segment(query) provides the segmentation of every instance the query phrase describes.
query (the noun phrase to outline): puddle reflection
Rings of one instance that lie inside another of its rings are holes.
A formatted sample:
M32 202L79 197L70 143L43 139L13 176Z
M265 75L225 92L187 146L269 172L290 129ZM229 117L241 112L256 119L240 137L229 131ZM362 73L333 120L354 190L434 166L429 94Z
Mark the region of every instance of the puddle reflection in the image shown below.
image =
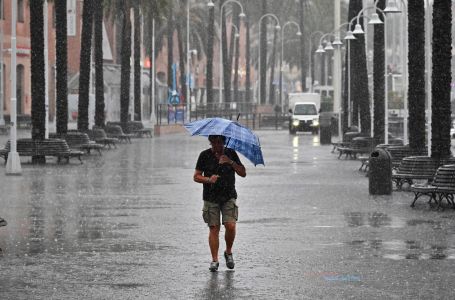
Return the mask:
M412 259L419 260L436 259L434 260L455 259L455 248L450 248L444 245L436 244L426 245L422 241L406 240L397 240L383 241L378 239L376 240L357 240L346 242L348 246L357 251L362 250L367 251L372 251L374 256L381 256L388 259L397 260ZM383 253L377 253L378 251Z
M200 296L196 297L202 299L236 299L238 295L236 295L236 290L234 286L234 277L235 271L228 271L222 272L214 272L210 273L206 285L202 291Z

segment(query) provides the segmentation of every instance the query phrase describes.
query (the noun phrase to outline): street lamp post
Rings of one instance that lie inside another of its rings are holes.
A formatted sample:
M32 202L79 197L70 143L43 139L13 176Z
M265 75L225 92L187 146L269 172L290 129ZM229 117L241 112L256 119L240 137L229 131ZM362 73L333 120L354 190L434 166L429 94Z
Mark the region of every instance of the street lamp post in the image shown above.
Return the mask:
M313 84L312 67L312 58L313 54L312 45L312 39L315 34L319 34L323 35L324 33L321 31L315 31L310 34L309 45L309 60L308 58L309 64L309 72L308 72L310 79L310 93L313 93Z
M222 30L223 10L224 6L229 3L235 3L240 6L241 12L239 15L240 19L241 18L245 17L244 10L242 5L239 1L235 0L228 0L222 4L220 8L220 49L219 54L220 52L219 63L219 73L220 71L219 80L219 101L220 105L222 102L223 72L223 55L222 51L223 49L222 44L223 40L222 35ZM210 1L209 6L211 2Z
M282 29L281 28L280 23L278 18L275 14L269 13L262 15L258 22L259 26L258 25L259 31L259 42L261 39L261 23L263 19L267 17L271 17L275 19L276 23L275 29L278 30ZM259 95L258 99L259 105L261 102L261 96L262 98L261 91L261 73L260 75L261 69L261 47L259 46L258 69L258 75L259 73L258 79L259 91Z
M280 68L280 80L279 85L280 83L279 90L279 101L281 106L283 106L282 98L283 78L283 65L284 47L284 31L287 25L294 25L297 27L298 31L295 35L300 36L302 35L301 30L299 24L293 21L288 21L282 26L281 31L281 49Z
M17 51L16 44L16 31L17 9L17 0L11 0L12 7L11 24L11 73L11 105L10 109L11 113L11 120L10 143L10 152L8 156L6 167L6 175L21 175L21 165L19 156L17 152L17 124L16 126L17 113L16 108L17 110L16 85L16 55Z

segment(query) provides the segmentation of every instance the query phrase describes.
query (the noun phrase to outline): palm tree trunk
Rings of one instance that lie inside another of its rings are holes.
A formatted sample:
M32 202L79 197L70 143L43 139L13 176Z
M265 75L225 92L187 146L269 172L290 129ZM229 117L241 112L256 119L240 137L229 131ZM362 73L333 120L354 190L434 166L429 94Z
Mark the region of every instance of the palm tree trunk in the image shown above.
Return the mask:
M130 9L129 0L123 0L123 6L124 10L122 24L122 34L121 57L121 77L120 108L120 121L124 131L127 127L129 109L130 91L130 82L131 68L130 64L131 52L131 32Z
M134 1L134 62L134 121L142 121L141 92L141 77L142 75L140 63L141 63L141 19L139 5L138 1Z
M89 92L91 63L92 35L93 11L93 0L84 0L83 7L81 40L80 63L79 89L78 112L78 122L77 126L79 131L85 132L88 131L89 123L88 117L89 111Z
M351 77L352 87L351 91L352 93L351 98L353 101L353 113L352 120L353 124L358 124L359 111L361 116L360 120L361 130L364 135L370 135L371 121L369 106L368 77L366 64L365 41L364 35L356 35L357 40L351 44L351 54L354 59L351 62ZM362 0L350 0L356 2L356 15L362 8ZM363 18L361 18L361 24L363 27Z
M180 93L186 101L190 99L187 99L186 90L186 76L185 65L186 61L185 56L186 51L184 50L183 37L182 39L183 33L182 26L180 22L176 22L176 27L178 39L177 39L179 55L179 60L180 82Z
M103 63L103 50L102 46L103 38L102 32L103 18L103 0L99 1L94 1L94 49L95 71L95 126L103 128L105 125L105 111L104 88Z
M274 78L276 63L276 54L277 42L278 30L275 28L274 32L273 43L272 53L270 65L271 70L270 72L269 99L269 104L271 105L275 105L275 91Z
M451 141L450 137L451 117L450 93L451 91L451 47L447 46L452 44L451 24L452 16L451 0L440 0L434 1L433 8L433 22L432 59L433 68L432 71L432 129L432 136L431 157L438 159L445 158L450 156L450 149Z
M246 34L246 39L245 62L246 66L245 75L245 103L249 103L252 102L251 95L251 68L250 64L251 60L250 49L251 49L250 34L250 19L248 15L248 13L245 20Z
M222 70L219 71L223 73L224 97L224 101L226 108L228 107L227 103L231 102L231 95L230 90L231 86L230 81L231 77L230 70L231 69L230 65L228 49L227 36L226 8L223 11L221 29L222 27L221 41L222 39ZM226 1L220 1L220 8L222 5Z
M266 77L267 65L266 67L267 61L267 20L264 18L260 25L260 53L261 51L260 60L260 99L259 104L266 104ZM263 0L262 5L262 15L267 14L267 2Z
M374 105L374 139L376 144L384 143L385 123L384 124L385 109L384 104L385 94L384 90L385 84L384 72L385 54L384 50L385 44L384 25L376 25L374 28L374 46L373 69L373 75L374 89L373 93ZM385 0L380 0L377 7L383 10L385 7ZM384 21L382 14L378 13L382 21Z
M30 2L30 24L31 46L31 87L32 105L31 109L32 129L32 140L45 140L45 85L46 83L44 73L45 68L44 45L44 34L43 29L44 25L43 10L43 1L41 0ZM32 156L32 163L45 163L45 156Z
M67 43L67 1L55 1L55 9L56 23L60 25L56 27L56 100L56 129L57 135L63 135L67 133L68 115L68 99L67 76L67 58L68 54Z
M214 7L210 7L209 12L207 32L207 53L206 86L207 102L208 106L213 105L214 100L213 97L213 44L215 27L214 12Z
M167 82L169 89L172 89L173 83L173 73L172 69L173 61L173 40L174 26L173 13L173 9L172 4L168 7L167 34L167 48L168 55L167 76Z
M426 142L425 133L425 48L423 47L425 40L425 10L423 1L408 1L408 15L409 21L408 32L408 36L413 38L408 41L409 56L408 57L409 80L408 93L409 117L408 121L409 129L409 145L412 150L418 151L425 147Z
M302 91L306 91L306 70L304 56L305 58L305 38L304 33L300 37L300 59L301 79ZM304 6L305 0L299 0L299 22L300 30L302 33L304 32Z
M234 56L234 69L233 90L234 90L233 99L234 102L239 102L239 67L240 36L240 32L239 32L238 31L239 37L236 37L236 33L235 31L231 31L231 41L235 47L233 47L233 51L231 53L231 57ZM234 12L233 20L234 24L239 30L240 31L240 17L239 18L240 11L238 7Z

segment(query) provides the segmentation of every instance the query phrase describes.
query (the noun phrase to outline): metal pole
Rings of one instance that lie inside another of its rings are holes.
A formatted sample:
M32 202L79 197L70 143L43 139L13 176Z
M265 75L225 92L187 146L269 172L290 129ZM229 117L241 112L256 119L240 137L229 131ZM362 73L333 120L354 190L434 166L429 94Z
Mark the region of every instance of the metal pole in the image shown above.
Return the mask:
M351 111L351 66L350 47L350 40L348 40L348 61L347 65L348 69L348 127L351 127L352 120Z
M153 19L152 22L152 47L151 56L150 60L152 65L151 76L152 80L151 81L151 113L150 120L152 128L152 134L154 134L154 128L156 124L155 99L155 48L155 19Z
M222 100L222 90L223 72L222 63L223 59L222 54L222 44L223 40L222 33L222 16L224 5L228 2L226 2L221 6L220 11L220 45L219 56L220 54L219 61L219 102L221 106Z
M190 0L187 0L187 52L186 50L187 56L187 74L188 74L186 78L186 102L187 118L187 122L191 122L190 109L190 103L191 99L190 94L190 86L189 88L191 72L190 71L190 62L189 64L190 58L190 47L189 43L190 33L190 20L189 22L190 14Z
M7 162L6 167L6 175L21 175L21 164L19 156L16 149L17 147L17 127L16 123L17 115L16 80L16 52L17 54L16 41L17 5L17 0L11 0L12 7L11 36L11 102L11 120L10 143L10 151Z
M44 41L45 75L45 139L49 139L49 85L48 87L49 79L49 65L48 42L48 5L47 1L44 1L44 17L43 15L44 21Z
M385 144L388 144L388 130L389 126L388 121L389 123L388 116L388 74L387 61L388 63L387 56L387 50L388 46L387 39L387 17L384 13L383 15L384 19L384 44L385 60L384 67L385 85L384 83L385 91L385 99L384 103L385 111L384 116L385 120L384 125L385 136L384 140Z
M281 106L282 104L282 98L283 72L283 59L284 41L284 29L288 23L287 23L282 27L281 36L281 46L280 65L280 73L279 92L279 102Z
M432 73L432 51L431 47L432 31L432 16L431 11L432 5L430 5L430 1L426 0L426 5L425 18L426 22L425 35L425 46L426 50L425 61L425 66L427 73L427 89L426 93L427 97L427 112L428 110L427 119L427 125L428 123L427 132L427 143L428 155L431 156L432 136L432 93L432 85L431 81Z
M334 95L333 98L333 110L338 113L338 135L340 139L342 137L341 118L342 105L341 100L341 54L340 47L335 47L334 55L333 78ZM341 9L339 0L334 0L335 5L334 14L335 28L338 29L341 23L340 18ZM337 36L339 39L339 31L338 32Z
M3 80L4 76L3 61L3 26L4 24L2 15L0 15L1 22L0 25L0 126L4 126L5 125L4 116L4 89ZM3 0L0 0L0 4L3 4ZM2 9L2 14L4 13Z
M406 30L402 31L401 48L402 58L403 86L404 94L403 92L404 101L404 105L403 136L404 144L409 144L408 127L408 116L409 112L408 107L408 50L407 52L408 46L408 24L407 11L407 7L403 1L402 2L404 8L404 12L403 16L405 29Z

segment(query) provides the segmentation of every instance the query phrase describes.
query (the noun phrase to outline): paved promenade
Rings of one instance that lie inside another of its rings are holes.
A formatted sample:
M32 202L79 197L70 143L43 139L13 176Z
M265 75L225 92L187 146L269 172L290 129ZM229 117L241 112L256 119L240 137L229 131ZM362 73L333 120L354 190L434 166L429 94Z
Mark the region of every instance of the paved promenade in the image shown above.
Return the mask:
M202 220L202 186L193 182L192 177L198 153L209 146L207 139L180 134L134 140L132 144L122 144L116 149L84 157L82 166L75 160L68 165L51 162L43 166L33 166L23 159L22 176L5 176L4 166L0 166L0 216L8 220L8 225L0 228L0 299L453 299L455 274L455 211L449 209L442 211L431 210L423 200L413 209L409 206L413 198L411 193L394 191L391 196L369 196L368 191L368 178L358 170L360 162L352 160L338 160L330 146L321 146L317 137L307 134L289 136L287 131L258 131L262 144L266 165L256 167L241 157L247 168L247 177L237 179L240 208L237 239L233 249L236 261L235 271L228 271L222 259L218 273L208 272L210 257L207 241L207 229ZM4 145L7 137L0 135L0 145Z

